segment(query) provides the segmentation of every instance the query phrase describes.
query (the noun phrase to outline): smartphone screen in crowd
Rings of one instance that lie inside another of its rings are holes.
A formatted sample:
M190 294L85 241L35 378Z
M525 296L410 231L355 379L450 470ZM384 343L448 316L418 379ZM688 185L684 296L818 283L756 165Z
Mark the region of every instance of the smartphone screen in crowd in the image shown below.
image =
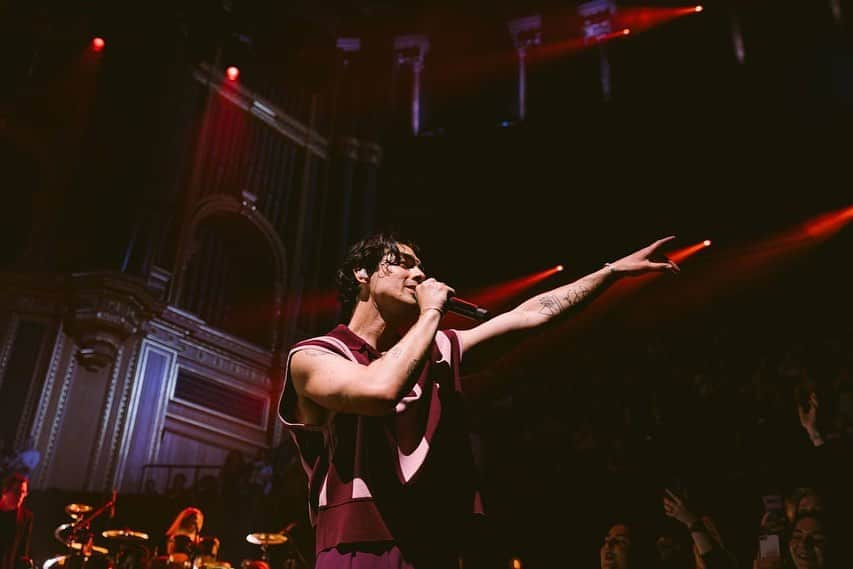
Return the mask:
M761 535L759 541L759 559L776 559L781 557L780 540L779 535L775 534Z
M781 495L774 494L762 496L765 512L762 525L762 534L759 539L759 549L758 554L760 559L775 559L781 557L781 546L780 533L784 530L785 522L785 507L784 500Z

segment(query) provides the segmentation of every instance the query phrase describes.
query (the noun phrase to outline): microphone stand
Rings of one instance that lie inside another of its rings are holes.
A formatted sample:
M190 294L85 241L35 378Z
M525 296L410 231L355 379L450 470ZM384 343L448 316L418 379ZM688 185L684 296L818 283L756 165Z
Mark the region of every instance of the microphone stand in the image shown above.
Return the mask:
M296 554L298 559L302 565L305 569L310 569L310 568L305 558L302 554L299 548L295 542L290 532L296 524L295 523L291 523L279 532L288 537L288 542L290 543L293 550Z
M200 543L200 529L198 525L198 522L194 522L194 533L193 542L192 553L189 560L189 567L192 568L195 566L195 561L199 555Z
M91 522L106 511L115 507L116 500L115 493L110 500L98 508L94 510L87 516L82 517L70 524L69 540L72 542L77 541L81 544L81 554L86 558L90 557L93 537L90 531ZM78 539L83 529L87 534L85 542Z

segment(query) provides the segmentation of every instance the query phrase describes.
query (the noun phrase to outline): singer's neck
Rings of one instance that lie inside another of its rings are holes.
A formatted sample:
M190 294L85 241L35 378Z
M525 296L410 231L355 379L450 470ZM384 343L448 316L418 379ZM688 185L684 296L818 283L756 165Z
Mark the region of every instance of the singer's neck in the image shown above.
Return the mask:
M400 330L407 328L410 323L395 323L381 313L377 307L368 302L359 302L347 327L355 334L372 346L378 351L383 352L389 349L398 342L401 336Z

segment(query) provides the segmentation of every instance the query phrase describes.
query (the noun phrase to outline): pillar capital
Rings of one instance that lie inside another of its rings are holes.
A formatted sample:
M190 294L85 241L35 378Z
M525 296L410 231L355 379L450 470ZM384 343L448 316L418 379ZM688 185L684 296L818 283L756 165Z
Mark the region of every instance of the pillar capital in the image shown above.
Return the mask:
M515 48L520 51L525 51L527 48L541 44L541 38L542 20L539 14L532 15L512 20L507 23L508 29L513 41Z
M75 356L82 367L95 371L113 363L121 345L127 338L138 332L146 321L162 311L163 305L146 290L144 283L135 278L121 273L104 272L70 274L66 284L67 308L65 319L65 327L78 346Z
M405 36L397 36L394 40L394 47L395 63L399 65L410 64L418 68L422 67L426 53L430 50L430 43L429 38L425 35L407 35Z

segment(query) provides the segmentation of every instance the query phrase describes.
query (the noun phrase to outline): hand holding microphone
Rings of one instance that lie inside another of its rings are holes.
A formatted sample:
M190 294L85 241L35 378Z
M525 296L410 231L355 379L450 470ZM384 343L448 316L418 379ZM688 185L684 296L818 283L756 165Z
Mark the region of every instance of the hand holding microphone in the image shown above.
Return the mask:
M470 302L457 298L453 289L431 277L418 285L417 290L419 304L422 306L422 311L434 308L444 313L448 311L473 320L484 321L490 317L489 311ZM440 299L443 295L444 300Z

